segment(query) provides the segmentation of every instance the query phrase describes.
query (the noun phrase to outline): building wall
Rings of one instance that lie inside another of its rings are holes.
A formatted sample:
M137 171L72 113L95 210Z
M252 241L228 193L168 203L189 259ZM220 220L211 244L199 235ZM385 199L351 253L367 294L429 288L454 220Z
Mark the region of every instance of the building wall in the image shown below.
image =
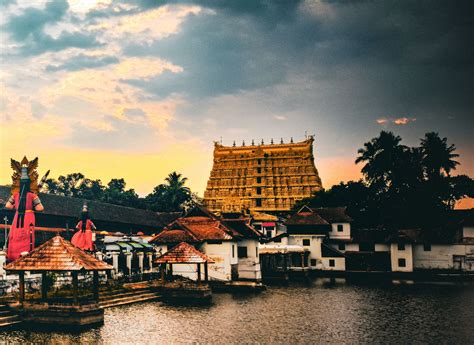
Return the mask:
M474 271L474 265L470 262L469 257L474 255L474 244L433 244L430 251L425 251L424 244L416 244L414 247L414 269L455 269L454 256L466 257L464 268L467 271Z
M397 242L390 245L391 257L391 267L393 272L413 272L413 253L412 244L406 243L404 250L399 250ZM405 260L405 267L402 267L399 263L400 258Z
M331 231L328 233L330 238L339 239L350 239L351 235L351 230L350 223L332 223L331 226ZM343 227L343 231L341 232L338 231L338 225L342 225Z
M237 243L232 241L227 241L220 244L214 244L204 243L200 249L207 255L215 261L215 263L209 265L209 279L214 280L231 281L232 277L232 265L238 265L238 252Z
M298 245L304 248L310 252L308 258L308 262L310 269L321 269L321 260L322 256L321 249L321 244L325 236L317 235L288 235L288 245ZM303 246L303 240L308 239L310 240L310 246ZM311 259L316 259L316 265L311 265Z
M389 252L391 249L389 244L375 244L375 251L378 252Z
M343 257L336 257L332 258L328 257L325 257L320 259L321 264L321 268L322 270L333 271L345 271L345 258ZM330 260L334 260L334 265L332 268L330 265Z
M232 265L238 265L237 246L236 242L231 242L227 241L219 244L213 244L205 243L197 248L216 262L214 263L210 263L208 267L209 280L231 281ZM196 264L173 264L173 274L183 276L193 280L197 280L197 268ZM163 254L168 250L166 245L156 245L157 250ZM204 270L202 266L202 278L204 278ZM232 247L234 247L234 253L232 253Z
M463 238L474 238L474 227L463 227Z
M253 239L248 239L237 242L238 247L247 247L247 258L238 258L238 265L239 279L261 280L261 274L258 249L259 242Z

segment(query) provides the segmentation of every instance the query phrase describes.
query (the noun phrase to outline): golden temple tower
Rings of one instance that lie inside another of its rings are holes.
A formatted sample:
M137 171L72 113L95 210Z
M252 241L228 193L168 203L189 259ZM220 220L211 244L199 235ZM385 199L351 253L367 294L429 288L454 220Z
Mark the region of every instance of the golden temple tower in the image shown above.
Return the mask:
M211 212L239 212L245 209L255 212L276 212L289 211L297 201L310 196L322 188L321 180L314 164L313 147L314 138L310 136L306 140L296 143L288 143L272 144L263 144L246 146L244 142L242 146L224 146L215 141L213 166L204 196L204 204Z

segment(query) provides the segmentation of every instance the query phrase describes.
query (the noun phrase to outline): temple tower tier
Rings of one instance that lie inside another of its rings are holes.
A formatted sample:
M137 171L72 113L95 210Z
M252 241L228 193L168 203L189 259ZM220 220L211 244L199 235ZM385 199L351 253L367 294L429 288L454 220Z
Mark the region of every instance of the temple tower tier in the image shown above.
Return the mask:
M298 200L309 197L315 192L322 188L322 183L314 163L313 146L314 138L311 136L302 142L243 146L224 146L215 141L213 166L204 196L204 204L211 212L240 212L245 209L254 212L282 212L289 211Z

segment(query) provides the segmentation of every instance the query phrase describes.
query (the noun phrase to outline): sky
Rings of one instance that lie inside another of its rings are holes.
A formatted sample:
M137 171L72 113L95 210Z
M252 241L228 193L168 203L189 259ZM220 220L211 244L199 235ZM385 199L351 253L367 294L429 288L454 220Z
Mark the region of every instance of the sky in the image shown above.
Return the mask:
M354 164L358 149L382 130L389 130L402 137L405 145L417 145L426 132L435 131L457 146L461 164L456 173L474 176L473 107L473 3L469 1L435 1L239 0L168 1L150 0L63 0L43 1L0 0L0 184L10 183L9 158L39 157L39 175L50 169L52 178L75 171L107 183L111 178L125 178L128 188L133 188L141 195L146 195L173 170L188 176L190 188L202 196L212 165L213 141L220 141L224 144L258 141L303 140L306 134L315 135L315 162L325 188L342 181L360 178L360 167Z

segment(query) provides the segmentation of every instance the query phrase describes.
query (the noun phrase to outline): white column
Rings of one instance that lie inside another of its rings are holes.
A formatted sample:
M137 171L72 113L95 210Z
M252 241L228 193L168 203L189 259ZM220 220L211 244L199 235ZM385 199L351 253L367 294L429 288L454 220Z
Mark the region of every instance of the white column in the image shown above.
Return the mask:
M132 253L125 253L126 257L126 265L128 269L128 273L130 276L132 269L131 271L132 265Z
M153 253L147 253L148 258L149 262L149 271L152 272L153 270Z
M140 273L143 273L144 269L144 253L142 252L138 252L137 254L138 258L139 268Z
M114 270L115 273L118 273L119 269L118 261L119 261L118 259L119 253L112 253L112 257Z
M101 261L103 261L103 253L101 252L96 252L95 254L97 259Z

